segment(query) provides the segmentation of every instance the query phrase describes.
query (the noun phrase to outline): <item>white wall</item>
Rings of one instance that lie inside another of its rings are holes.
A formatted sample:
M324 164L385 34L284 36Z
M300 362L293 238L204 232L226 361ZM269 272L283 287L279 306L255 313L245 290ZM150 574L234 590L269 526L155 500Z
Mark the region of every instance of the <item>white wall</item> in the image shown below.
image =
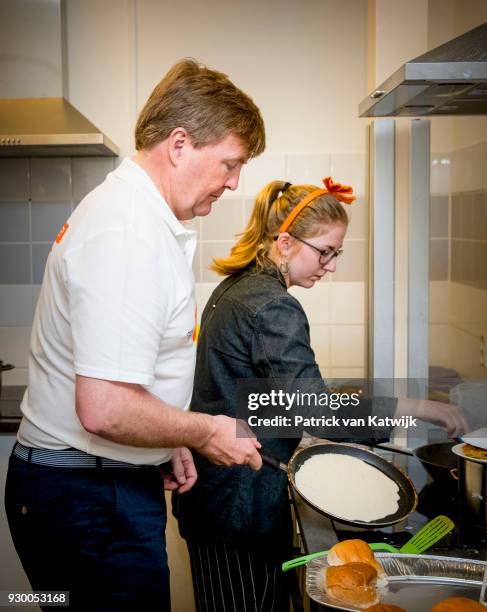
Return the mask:
M59 5L51 0L1 0L0 5L0 97L13 98L43 96L62 96L61 75L61 41L59 23L60 10Z
M357 118L357 103L366 94L366 0L308 0L304 2L275 0L231 3L215 0L205 2L165 3L155 0L83 0L67 0L70 100L120 145L124 154L131 153L131 131L135 117L135 109L140 109L154 86L173 63L182 57L192 56L227 73L241 88L250 93L262 110L267 127L269 151L323 152L364 152L364 123Z

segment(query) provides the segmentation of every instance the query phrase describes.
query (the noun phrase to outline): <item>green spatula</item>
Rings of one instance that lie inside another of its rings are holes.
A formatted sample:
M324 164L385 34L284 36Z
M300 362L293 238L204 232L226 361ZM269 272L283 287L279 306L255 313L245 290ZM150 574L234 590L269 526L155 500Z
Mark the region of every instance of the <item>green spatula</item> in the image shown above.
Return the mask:
M415 554L419 554L425 551L451 531L454 527L453 521L445 515L439 515L427 523L409 540L399 549L388 544L384 543L369 543L370 548L375 551L385 551L394 553ZM304 565L313 559L322 556L327 555L329 551L322 551L293 559L282 564L282 571L286 571L290 569Z

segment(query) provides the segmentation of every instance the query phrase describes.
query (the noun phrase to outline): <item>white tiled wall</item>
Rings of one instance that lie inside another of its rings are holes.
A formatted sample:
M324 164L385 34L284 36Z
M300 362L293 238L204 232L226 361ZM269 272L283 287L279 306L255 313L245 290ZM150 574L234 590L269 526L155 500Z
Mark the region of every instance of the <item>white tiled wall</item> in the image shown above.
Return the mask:
M2 382L7 385L20 385L27 384L27 371L28 353L31 330L31 326L14 326L10 327L4 326L0 326L0 343L2 358L4 362L13 364L16 366L14 370L7 371L3 373Z
M441 153L432 155L431 177L432 189L431 244L438 246L444 242L447 250L442 246L443 252L432 250L431 257L436 253L436 268L432 268L432 279L440 277L445 280L431 280L430 285L430 364L453 368L466 378L487 378L487 369L480 364L480 338L487 333L487 143L483 142L455 150L451 154ZM445 275L438 264L445 259L448 263Z
M260 156L249 163L245 168L244 191L246 197L255 196L262 187L272 180L287 180L286 165L286 155L279 153L269 153L265 152Z
M364 302L365 286L363 282L342 283L328 282L320 282L310 289L292 287L289 292L299 300L305 311L310 325L311 344L315 353L315 357L323 376L338 378L362 378L366 376L365 346L365 306ZM197 283L196 290L199 318L213 290L217 287L217 282Z
M307 155L301 154L287 154L287 166L286 179L292 183L321 185L323 178L330 175L330 154L311 154Z

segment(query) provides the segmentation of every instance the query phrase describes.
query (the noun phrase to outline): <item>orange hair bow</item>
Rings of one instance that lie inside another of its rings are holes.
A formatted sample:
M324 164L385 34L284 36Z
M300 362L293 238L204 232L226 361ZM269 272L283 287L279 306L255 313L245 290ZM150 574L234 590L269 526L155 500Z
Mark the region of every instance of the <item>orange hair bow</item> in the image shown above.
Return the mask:
M286 232L292 223L305 207L315 199L327 193L331 195L337 200L347 204L351 204L356 200L356 196L353 196L353 188L339 183L334 183L331 177L327 177L322 180L326 188L316 190L307 195L289 214L283 222L279 229L279 233Z
M350 186L343 185L339 183L335 183L331 177L327 177L323 179L326 190L331 194L338 200L346 204L351 204L357 199L356 196L353 196L353 188Z

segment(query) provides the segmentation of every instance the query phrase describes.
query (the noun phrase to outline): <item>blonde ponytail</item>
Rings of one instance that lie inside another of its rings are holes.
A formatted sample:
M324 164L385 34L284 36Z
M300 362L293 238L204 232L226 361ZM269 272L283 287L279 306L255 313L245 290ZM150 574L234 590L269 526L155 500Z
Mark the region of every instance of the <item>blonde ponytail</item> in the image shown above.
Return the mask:
M214 271L221 275L230 275L244 268L256 259L257 266L261 268L270 262L268 255L269 249L274 236L269 234L268 227L269 213L274 202L285 185L285 181L272 181L263 188L257 195L251 216L246 228L237 242L232 248L229 257L215 259L210 267Z

